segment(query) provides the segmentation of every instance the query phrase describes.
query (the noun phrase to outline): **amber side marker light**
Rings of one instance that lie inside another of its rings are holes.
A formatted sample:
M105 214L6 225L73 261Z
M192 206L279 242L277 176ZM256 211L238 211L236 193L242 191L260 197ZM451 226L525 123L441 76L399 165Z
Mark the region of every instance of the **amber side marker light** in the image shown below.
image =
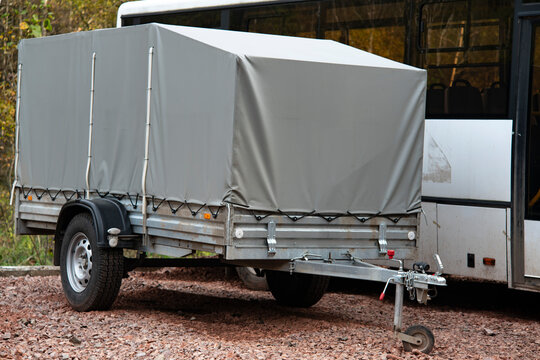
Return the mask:
M30 195L26 198L30 201L34 200L33 199L32 195Z
M211 219L211 214L209 213L204 213L204 219Z
M485 257L484 259L483 257L483 263L484 265L493 266L495 265L495 259L493 258L489 258Z

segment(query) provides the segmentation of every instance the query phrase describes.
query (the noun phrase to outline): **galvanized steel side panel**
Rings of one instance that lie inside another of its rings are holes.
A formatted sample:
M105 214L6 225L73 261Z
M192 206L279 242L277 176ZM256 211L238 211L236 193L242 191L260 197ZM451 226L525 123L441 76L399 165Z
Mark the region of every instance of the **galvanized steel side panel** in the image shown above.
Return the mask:
M237 209L234 218L234 228L231 246L227 247L226 260L264 259L269 260L287 260L301 256L305 253L318 255L324 258L343 259L348 258L349 254L362 259L378 259L386 257L380 252L379 237L379 226L385 223L387 227L386 232L387 248L396 250L396 257L403 259L407 258L412 259L416 254L416 235L419 216L415 214L405 216L395 223L391 218L377 217L363 221L351 216L341 217L329 222L321 217L310 216L294 221L283 215L274 215L258 220L247 211ZM268 227L270 222L275 222L276 254L269 253L268 240ZM415 239L409 240L409 233L414 233Z
M285 215L271 215L259 220L246 210L230 207L231 213L227 212L227 207L220 208L219 212L214 208L182 205L180 209L173 212L180 204L163 205L156 208L155 204L150 202L148 206L148 227L149 243L146 247L136 238L134 246L139 250L171 256L182 256L187 253L181 249L207 251L222 255L227 260L288 260L307 254L317 255L323 258L348 259L350 255L364 259L380 259L385 258L379 242L381 224L386 226L385 236L386 248L396 250L396 257L403 259L414 259L416 254L416 240L419 215L413 214L400 218L375 217L370 219L345 216L329 221L317 216L307 216L295 221ZM48 193L43 195L40 199L19 197L19 218L35 228L45 230L54 229L60 210L66 199L60 195L53 201ZM141 206L140 199L124 197L120 200L128 211L134 233L143 234ZM269 222L275 223L275 254L269 254L268 238Z

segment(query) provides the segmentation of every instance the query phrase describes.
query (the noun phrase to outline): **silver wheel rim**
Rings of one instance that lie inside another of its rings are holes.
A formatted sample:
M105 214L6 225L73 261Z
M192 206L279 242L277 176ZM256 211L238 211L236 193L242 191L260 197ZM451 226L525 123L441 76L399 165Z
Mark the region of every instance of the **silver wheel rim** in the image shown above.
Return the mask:
M79 293L85 290L91 278L92 264L92 251L89 239L87 237L84 233L78 232L71 239L67 253L66 266L67 277L70 285L73 290Z

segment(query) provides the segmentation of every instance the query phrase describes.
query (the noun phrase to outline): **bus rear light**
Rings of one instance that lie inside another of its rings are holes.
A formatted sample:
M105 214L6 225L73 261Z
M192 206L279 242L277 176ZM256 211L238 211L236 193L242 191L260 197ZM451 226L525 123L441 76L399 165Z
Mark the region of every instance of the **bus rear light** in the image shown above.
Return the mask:
M485 257L483 259L483 264L486 265L491 266L495 266L495 261L497 261L493 258L489 258Z

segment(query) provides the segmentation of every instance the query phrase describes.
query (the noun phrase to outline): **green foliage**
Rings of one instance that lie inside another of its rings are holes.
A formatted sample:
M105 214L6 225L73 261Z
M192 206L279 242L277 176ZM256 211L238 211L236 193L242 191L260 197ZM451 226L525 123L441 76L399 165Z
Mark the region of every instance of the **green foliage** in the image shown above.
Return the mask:
M13 207L9 206L9 191L6 189L0 189L0 265L48 265L52 264L52 238L47 236L25 236L15 237L13 231L14 230L12 218L13 212Z
M39 236L20 236L17 240L10 243L0 243L0 265L6 265L16 266L19 265L52 265L53 254L52 245L52 241L50 237L37 235Z
M50 264L52 260L52 241L50 237L42 236L24 236L16 238L13 232L13 209L9 205L10 184L13 179L12 171L14 154L15 115L16 111L17 45L22 39L39 37L56 34L110 27L114 27L118 6L126 0L2 0L0 4L0 265L43 264Z

